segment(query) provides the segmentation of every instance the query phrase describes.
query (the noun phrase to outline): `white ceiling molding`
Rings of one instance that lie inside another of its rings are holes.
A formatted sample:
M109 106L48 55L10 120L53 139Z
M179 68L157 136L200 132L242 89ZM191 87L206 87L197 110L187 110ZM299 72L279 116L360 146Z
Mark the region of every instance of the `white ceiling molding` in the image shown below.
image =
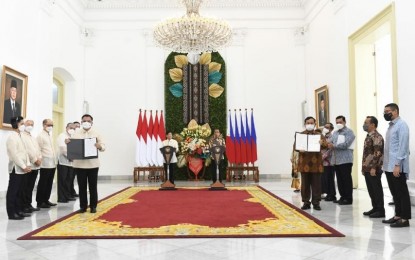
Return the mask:
M147 8L176 8L180 7L179 1L169 0L78 0L82 2L87 9L124 9ZM218 8L225 7L257 7L290 8L303 8L306 0L208 0L203 6L210 7L214 7Z

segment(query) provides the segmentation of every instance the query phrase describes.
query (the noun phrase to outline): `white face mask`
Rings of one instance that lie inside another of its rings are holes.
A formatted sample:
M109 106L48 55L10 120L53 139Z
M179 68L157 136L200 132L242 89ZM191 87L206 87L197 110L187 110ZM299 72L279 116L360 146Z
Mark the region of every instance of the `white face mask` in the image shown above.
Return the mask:
M323 135L327 135L325 134L329 133L329 129L325 128L322 130Z
M20 125L18 128L20 132L26 131L25 130L25 125Z
M90 129L92 125L90 122L82 122L82 127L85 129Z
M31 125L25 127L25 131L29 133L33 130L33 126L29 126Z
M51 126L47 127L46 126L46 131L50 133L51 131L52 133L53 127Z
M336 124L337 129L339 129L339 130L343 128L345 126L342 124Z
M74 129L70 129L67 131L69 135L73 135L75 132L75 130Z
M307 124L305 127L307 131L310 131L314 130L315 126L314 124Z

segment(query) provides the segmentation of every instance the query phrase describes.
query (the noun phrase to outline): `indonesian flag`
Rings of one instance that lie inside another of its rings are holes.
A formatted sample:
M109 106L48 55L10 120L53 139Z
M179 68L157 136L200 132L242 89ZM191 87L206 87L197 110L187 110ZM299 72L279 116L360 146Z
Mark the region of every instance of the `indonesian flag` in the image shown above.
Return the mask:
M147 160L150 166L154 165L154 163L152 160L153 139L153 121L152 110L150 110L150 114L149 123L147 131Z
M156 111L156 115L154 121L152 133L152 151L151 149L152 157L152 161L155 166L159 166L158 163L157 156L160 152L158 148L158 130L159 126L158 115L158 111Z
M246 138L246 143L245 141L246 149L246 154L247 164L251 162L252 164L253 162L252 163L251 139L251 135L249 127L248 120L247 109L245 112L245 122L246 132L245 130Z
M166 138L165 133L165 129L163 115L163 111L161 111L160 116L160 118L158 130L157 141L158 146L157 161L159 166L162 166L164 162L164 159L162 154L160 150L159 149L163 147L163 143L162 143Z
M235 157L234 138L234 134L231 117L231 110L229 110L229 114L228 116L229 120L229 124L227 128L226 143L226 155L228 159L229 163L235 163Z
M137 166L143 166L141 165L140 156L140 143L141 133L142 121L141 108L140 110L139 117L137 126L136 131L136 138L137 136L136 143L136 148L135 161Z
M140 153L139 158L140 158L141 166L144 167L148 166L147 155L147 124L146 111L145 109L142 123L142 125L140 133L141 133L140 143L140 147L139 149Z
M256 133L254 120L253 109L251 112L251 154L252 158L251 162L254 163L256 160L257 162L257 146Z
M238 125L238 121L237 116L235 111L235 135L234 139L235 153L235 163L242 163L241 158L241 152L240 139L240 135Z
M245 128L242 116L242 112L240 110L240 115L241 133L240 139L241 159L241 163L248 163L246 155L247 155L246 148L246 141L245 132Z

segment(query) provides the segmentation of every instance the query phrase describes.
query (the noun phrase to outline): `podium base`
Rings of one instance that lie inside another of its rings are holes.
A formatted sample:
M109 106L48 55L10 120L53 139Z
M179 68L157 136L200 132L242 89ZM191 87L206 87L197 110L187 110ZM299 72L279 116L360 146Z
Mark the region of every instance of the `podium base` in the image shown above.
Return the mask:
M178 190L175 188L175 184L172 183L168 180L164 182L159 189L160 190Z
M211 187L208 189L212 191L224 190L228 190L225 187L225 185L217 180L215 183L211 184Z

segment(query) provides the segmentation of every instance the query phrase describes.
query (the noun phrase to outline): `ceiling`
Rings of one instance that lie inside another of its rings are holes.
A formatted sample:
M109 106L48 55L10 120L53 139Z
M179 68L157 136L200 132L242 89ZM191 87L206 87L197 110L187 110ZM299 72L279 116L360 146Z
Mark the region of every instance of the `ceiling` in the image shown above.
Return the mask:
M118 9L123 8L127 9L142 8L169 8L180 7L180 4L178 0L81 0L82 4L88 9ZM204 5L208 7L263 7L286 8L303 8L306 0L206 0Z

